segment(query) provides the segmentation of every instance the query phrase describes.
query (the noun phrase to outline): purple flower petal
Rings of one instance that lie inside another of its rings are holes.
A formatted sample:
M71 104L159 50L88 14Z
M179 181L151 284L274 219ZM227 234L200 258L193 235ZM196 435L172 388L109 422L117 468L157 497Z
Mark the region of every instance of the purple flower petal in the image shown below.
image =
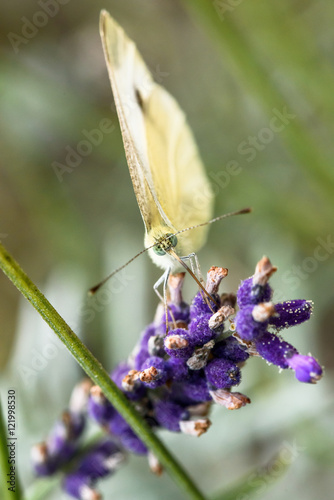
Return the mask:
M292 345L282 339L278 336L274 334L269 332L265 332L262 336L254 340L255 346L258 354L262 357L267 361L276 365L281 368L285 369L289 367L287 357L293 354L298 352Z
M79 500L83 500L83 494L86 494L86 497L89 498L89 493L91 494L91 498L94 499L94 491L87 483L87 479L84 473L75 472L68 475L64 478L63 485L64 490L71 496Z
M232 362L228 360L222 359L217 358L210 361L204 370L208 381L211 387L209 388L228 388L235 385L239 385L241 378L241 373L239 368Z
M106 398L99 387L95 386L92 390L92 392L88 401L88 414L100 425L106 425L114 415L115 415L116 411L109 401Z
M152 368L154 368L156 372L154 375L154 377L148 380L140 377L140 379L144 385L152 389L160 386L165 384L169 375L169 371L167 362L161 358L156 356L151 356L144 362L141 368L142 371Z
M116 445L116 443L110 439L106 439L97 445L94 446L81 461L78 468L78 472L84 474L88 479L93 481L100 478L110 474L112 470L110 466L110 457L117 454L121 452L120 447Z
M119 438L123 446L130 451L137 454L147 454L147 449L143 442L139 438L132 430L128 423L124 419L121 415L117 413L111 421L109 427L110 432Z
M59 466L58 460L54 456L50 456L49 453L47 444L45 442L34 445L31 450L31 458L35 474L38 476L49 476L55 473Z
M128 373L131 369L130 365L127 363L121 363L115 367L111 374L111 378L117 386L121 389L122 389L122 381L123 379Z
M203 314L208 314L212 315L213 313L217 311L218 307L211 301L210 300L212 311L210 308L207 303L205 299L203 299L201 292L198 292L194 298L191 304L190 309L190 319L194 319ZM220 299L218 295L216 294L215 293L214 297L217 302L220 303Z
M176 357L171 357L167 362L170 375L171 379L175 381L184 381L189 378L189 372L188 367L184 359L174 358Z
M189 419L189 412L183 407L175 402L166 400L157 400L154 406L155 417L160 426L174 432L180 432L180 421Z
M119 437L122 444L126 449L135 454L142 455L146 455L148 451L146 446L145 445L140 439L132 430L131 427L130 429L123 432L122 433Z
M77 447L77 442L83 431L85 426L85 417L81 414L76 414L66 411L62 413L62 418L57 421L56 422L46 442L48 450L48 453L59 466L70 459L73 455Z
M124 459L124 454L116 443L111 439L105 439L96 445L88 451L86 455L82 458L77 466L76 470L65 477L64 482L64 487L65 491L74 497L83 500L89 499L96 500L101 497L92 487L97 480L113 473L119 465Z
M169 302L168 305L168 321L171 322L174 320L177 321L182 321L186 323L190 322L189 321L189 317L190 311L189 305L184 302L178 305ZM161 317L161 322L165 328L165 314Z
M185 382L179 383L174 383L170 390L172 399L174 400L183 406L188 406L212 400L211 399L207 383L203 370L197 371L190 371L189 377Z
M189 338L192 345L198 347L202 346L208 342L216 337L217 333L216 331L210 329L208 324L212 314L211 312L208 314L202 314L192 319L189 325Z
M273 316L269 319L269 323L279 329L287 328L301 323L310 319L311 314L313 305L311 301L303 300L289 300L279 304L275 304L276 313L277 315Z
M231 361L235 363L245 362L248 359L249 355L246 350L246 347L240 344L236 338L231 336L217 343L213 348L212 353L215 358L223 358Z
M146 358L150 356L148 349L148 342L151 337L156 335L156 329L154 324L149 324L142 334L135 351L134 360L134 369L139 370L141 366L146 359Z
M122 383L123 379L128 373L132 369L128 363L120 363L113 371L111 374L111 378L115 383L126 395L130 400L137 400L142 398L145 394L145 387L141 384L136 385L133 390L129 391L124 390Z
M236 327L237 332L241 339L246 340L252 340L260 336L266 329L268 324L268 320L263 322L255 321L252 315L253 310L255 306L249 305L251 306L246 306L242 309L240 309L236 315L235 321Z
M169 356L178 358L183 359L188 359L191 355L194 349L191 343L191 338L189 332L186 330L181 328L177 328L168 332L165 338L165 351ZM175 343L173 340L175 337Z
M245 307L245 306L258 304L262 302L267 302L271 300L272 294L272 290L268 283L264 284L266 285L253 284L253 276L241 282L237 294L237 303L240 309Z
M309 383L316 383L322 376L323 371L316 359L311 356L306 356L297 353L287 359L288 366L294 370L297 379L302 382Z

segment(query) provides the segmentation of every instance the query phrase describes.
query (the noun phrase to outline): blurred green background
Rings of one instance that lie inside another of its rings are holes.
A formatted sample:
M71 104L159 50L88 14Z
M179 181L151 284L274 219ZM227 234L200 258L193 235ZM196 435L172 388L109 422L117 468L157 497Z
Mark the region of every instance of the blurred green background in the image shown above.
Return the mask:
M108 370L127 356L144 326L152 319L157 302L152 286L160 274L145 254L139 258L99 296L92 300L86 297L87 289L143 248L143 227L127 168L98 31L99 10L105 7L128 32L159 81L175 96L187 115L216 193L215 215L252 205L253 214L216 223L211 227L208 242L199 255L203 273L213 264L229 268L223 291L235 291L240 280L252 274L255 264L265 253L279 269L272 281L278 299L305 298L315 300L315 312L309 324L290 330L284 337L306 355L310 350L326 368L326 376L316 387L297 383L292 372L283 373L255 358L248 363L240 389L250 397L253 404L237 413L214 407L211 430L199 440L185 436L162 434L164 440L207 493L222 489L257 466L265 464L280 447L288 451L289 473L272 488L264 481L260 491L264 499L293 498L307 500L331 498L333 487L333 319L334 230L333 223L334 172L333 163L334 97L333 38L334 4L323 1L276 0L178 1L131 0L96 2L72 0L53 3L16 0L1 2L0 121L0 239ZM10 387L16 388L19 417L19 461L24 486L34 481L29 466L29 446L43 438L66 403L73 385L83 375L37 315L1 273L0 292L2 393ZM184 498L166 476L158 480L149 473L144 459L132 458L129 464L103 485L107 498L129 499ZM114 128L77 160L75 168L66 163L66 155L108 118ZM186 297L189 301L197 288L187 280ZM59 172L59 164L66 165L67 171ZM58 491L47 498L62 498Z

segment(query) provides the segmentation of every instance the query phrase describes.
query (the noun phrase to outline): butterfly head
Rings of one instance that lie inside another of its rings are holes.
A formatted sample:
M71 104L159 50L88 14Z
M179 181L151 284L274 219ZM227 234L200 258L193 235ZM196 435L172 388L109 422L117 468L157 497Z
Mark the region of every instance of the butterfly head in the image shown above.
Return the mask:
M156 255L161 256L166 255L167 252L172 248L176 247L178 241L176 236L172 233L167 233L164 237L159 240L153 247L153 250Z
M148 248L148 253L150 257L157 266L162 269L176 269L177 262L170 254L170 250L175 250L178 254L183 251L180 247L180 241L174 233L176 232L175 228L161 225L159 225L145 234L145 248Z

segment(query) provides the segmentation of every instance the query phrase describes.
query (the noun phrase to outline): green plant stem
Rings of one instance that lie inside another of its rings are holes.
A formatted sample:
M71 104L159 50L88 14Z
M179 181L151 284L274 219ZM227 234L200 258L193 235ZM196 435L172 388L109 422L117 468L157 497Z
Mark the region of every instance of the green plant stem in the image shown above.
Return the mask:
M1 480L2 497L0 497L4 500L22 500L22 495L18 475L17 463L14 464L15 468L15 487L14 491L8 490L9 485L6 481L10 479L7 475L10 471L8 448L7 445L8 443L6 427L6 423L4 417L1 400L0 401L0 467L2 482Z
M106 397L129 424L140 438L152 451L177 484L194 500L205 500L205 498L181 466L157 437L124 395L110 378L108 373L75 334L63 319L10 255L0 243L0 267L7 276L38 312L46 322L50 326L94 383L99 385Z
M290 113L294 111L271 77L269 73L260 61L248 40L233 19L233 15L226 15L222 21L215 9L215 3L207 0L182 0L186 8L195 15L199 22L207 26L208 32L224 53L224 60L229 63L233 70L238 76L238 80L246 85L248 91L255 95L268 114L272 116L274 108L281 112L286 108ZM281 134L293 155L305 170L312 181L312 186L317 187L320 197L326 195L328 201L332 204L334 175L332 163L324 152L322 147L318 144L301 119L297 116L291 119Z

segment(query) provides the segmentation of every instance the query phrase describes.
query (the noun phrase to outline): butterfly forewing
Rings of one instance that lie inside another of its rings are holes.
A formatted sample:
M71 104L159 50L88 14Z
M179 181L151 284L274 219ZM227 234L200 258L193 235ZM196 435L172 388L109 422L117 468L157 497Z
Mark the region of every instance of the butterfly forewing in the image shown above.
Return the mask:
M124 31L111 17L106 11L101 11L100 30L106 60L122 134L126 156L134 189L146 230L145 244L149 245L165 235L209 220L212 214L212 193L192 133L180 108L174 98L162 87L153 81L151 74L141 57L135 45L127 36ZM176 250L179 255L193 252L199 249L205 241L207 227L190 230L181 235Z
M144 118L138 97L138 91L142 96L149 94L154 83L148 70L134 44L126 35L124 31L111 17L106 11L102 11L100 18L100 31L104 52L122 134L126 157L136 197L144 222L147 232L162 220L157 202L152 194L153 188L153 183L149 175L149 166L146 135Z
M212 192L192 133L188 125L184 114L173 97L163 88L163 87L156 85L145 105L145 122L147 139L149 163L156 193L164 212L177 230L193 226L208 221L212 215ZM181 253L186 254L198 250L204 242L206 236L207 226L190 231L182 235L182 248Z

